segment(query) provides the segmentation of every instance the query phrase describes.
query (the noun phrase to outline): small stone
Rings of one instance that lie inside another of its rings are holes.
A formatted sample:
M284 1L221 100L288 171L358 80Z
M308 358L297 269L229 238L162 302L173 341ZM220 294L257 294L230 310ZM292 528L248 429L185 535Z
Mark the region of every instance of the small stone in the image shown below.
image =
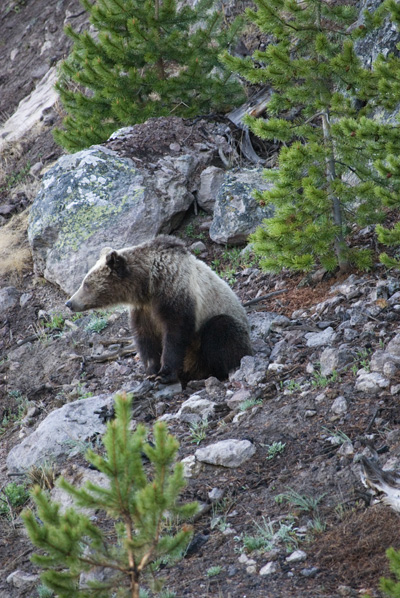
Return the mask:
M327 327L324 331L316 333L308 333L304 336L307 340L306 345L309 347L317 347L325 345L328 345L333 342L336 337L333 327Z
M16 588L26 590L34 584L37 584L39 577L38 575L29 574L18 569L10 574L6 579L7 582Z
M262 567L259 573L260 576L267 576L274 573L278 570L278 566L276 562L272 561L271 561Z
M207 251L207 248L205 244L201 241L196 241L198 242L193 243L189 248L193 253L197 255Z
M310 409L305 411L305 417L308 418L314 417L317 413L317 411L315 410L310 410Z
M294 552L289 555L286 559L286 562L290 563L299 562L306 560L307 556L307 555L304 551L300 550L295 550Z
M208 494L209 499L213 502L218 501L222 499L224 495L225 490L218 488L213 488Z
M184 458L181 462L183 466L183 476L187 479L192 478L196 478L199 474L201 469L201 465L196 459L194 455L191 455Z
M195 456L199 461L214 465L218 465L226 467L238 467L251 458L257 450L249 440L243 440L230 439L226 440L223 440L203 448L196 449Z
M317 567L314 567L310 568L306 568L301 570L300 573L305 577L306 577L310 578L315 577L319 570Z
M331 409L336 415L344 415L346 412L347 414L348 406L346 399L343 396L339 396L334 400L332 404Z
M16 306L20 298L20 294L15 287L10 286L0 289L0 314L1 314L12 308Z
M369 394L377 394L383 389L387 388L390 384L389 380L382 375L376 372L367 373L363 369L358 376L355 386L356 391L365 392Z

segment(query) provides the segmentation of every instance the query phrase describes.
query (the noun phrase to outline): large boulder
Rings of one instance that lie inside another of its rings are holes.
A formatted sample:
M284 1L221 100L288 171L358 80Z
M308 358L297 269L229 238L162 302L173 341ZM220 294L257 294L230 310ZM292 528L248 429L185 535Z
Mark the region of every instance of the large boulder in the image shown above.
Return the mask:
M210 228L210 237L215 243L235 245L245 244L249 234L254 232L255 228L260 225L263 219L272 217L274 211L271 206L263 207L257 202L253 195L255 190L260 191L271 189L273 185L263 177L263 168L243 169L227 172L223 182L219 189L214 208L214 215L212 224Z
M94 435L101 435L106 431L106 426L101 417L101 410L112 406L114 402L114 395L100 395L86 399L75 401L51 412L40 424L37 429L11 450L7 458L7 466L10 472L25 472L32 466L54 461L62 463L68 456L79 444L83 446L86 441Z
M100 250L105 246L111 246L116 249L136 244L149 239L161 232L170 232L180 221L193 201L193 195L188 190L188 182L196 166L196 158L192 155L182 155L165 160L156 173L144 168L138 168L131 159L118 156L116 152L102 146L95 146L72 155L62 156L44 177L41 189L31 209L28 235L32 250L36 271L52 282L57 284L67 293L74 292L89 269L97 261Z

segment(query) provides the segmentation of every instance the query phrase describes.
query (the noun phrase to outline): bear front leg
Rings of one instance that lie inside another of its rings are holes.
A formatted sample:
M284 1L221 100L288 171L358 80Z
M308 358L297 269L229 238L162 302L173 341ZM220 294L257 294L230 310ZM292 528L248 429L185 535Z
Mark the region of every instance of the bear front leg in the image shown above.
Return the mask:
M183 371L184 359L189 346L193 339L195 327L195 321L194 310L189 301L188 301L176 309L170 308L164 310L162 319L163 323L161 366L156 379L165 384L178 381Z
M168 384L176 382L179 380L179 375L182 373L184 360L188 345L187 337L179 331L172 332L168 331L163 338L163 348L161 358L161 367L157 374L156 379L157 380L164 384Z
M144 310L132 310L130 314L130 322L136 345L142 362L145 368L146 374L148 378L154 378L159 372L161 365L162 343L161 335L157 332L153 323L148 313Z

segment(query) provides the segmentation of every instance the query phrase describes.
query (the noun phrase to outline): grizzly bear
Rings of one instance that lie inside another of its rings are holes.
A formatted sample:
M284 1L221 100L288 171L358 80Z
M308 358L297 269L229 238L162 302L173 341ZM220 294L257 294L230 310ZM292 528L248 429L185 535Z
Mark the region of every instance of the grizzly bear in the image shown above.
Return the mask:
M162 383L170 383L180 380L183 384L192 379L198 379L214 376L221 380L227 378L230 371L240 365L241 358L252 353L246 312L229 286L222 280L203 262L194 257L185 247L182 241L172 236L160 235L154 239L135 246L116 251L109 248L103 249L97 262L85 277L79 289L65 304L73 311L78 312L93 308L102 308L123 303L130 307L130 321L136 344L148 377L157 379Z

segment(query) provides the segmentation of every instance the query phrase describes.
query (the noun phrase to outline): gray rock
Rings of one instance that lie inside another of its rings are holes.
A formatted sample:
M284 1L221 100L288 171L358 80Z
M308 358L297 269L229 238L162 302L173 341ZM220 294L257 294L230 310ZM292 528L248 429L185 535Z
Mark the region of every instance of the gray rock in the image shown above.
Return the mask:
M98 471L78 466L74 468L73 476L63 474L64 478L78 488L84 487L88 481L89 482L105 489L109 488L109 478L104 474ZM56 486L50 491L51 499L61 505L61 512L64 513L68 508L72 507L76 510L89 516L93 514L93 509L78 507L73 497L63 489L57 486Z
M273 208L260 206L253 196L253 191L269 189L274 185L263 178L263 169L243 169L228 172L216 198L213 221L210 230L210 238L217 243L237 245L246 243L248 235L254 231L264 218L270 218L273 214Z
M261 576L267 576L274 573L278 571L278 565L276 562L272 561L270 562L269 562L260 569L259 574Z
M377 394L384 389L388 388L390 383L389 380L379 373L377 372L373 372L369 373L362 370L356 381L355 389L360 392L365 392L369 394Z
M307 555L304 551L300 550L296 550L290 554L286 559L286 562L291 563L300 562L306 560L307 556Z
M255 454L256 450L253 444L247 440L240 440L231 439L227 440L223 440L204 448L200 448L196 450L195 455L198 460L202 462L214 465L219 465L225 467L238 467L251 458Z
M24 572L18 569L11 573L6 579L7 583L11 584L12 586L21 590L27 590L38 583L40 577L37 575Z
M397 44L400 40L400 35L395 25L390 19L386 19L378 30L373 30L364 37L358 40L355 44L355 51L365 67L371 66L381 52L385 57L390 52L397 52ZM373 13L379 6L382 0L362 0L359 4L359 12L360 16L354 27L361 26L364 22L364 10Z
M179 420L191 423L197 423L203 420L206 420L213 415L215 408L215 403L205 398L200 397L199 395L195 394L190 397L183 403L176 416Z
M22 472L28 470L31 466L54 460L60 461L66 458L79 443L83 443L94 434L103 434L107 426L101 421L97 411L106 406L111 407L114 401L113 395L99 395L82 400L77 400L51 412L31 434L11 450L7 458L7 466L10 472Z
M11 286L0 289L0 314L4 313L18 304L20 297L20 293L15 287Z
M36 271L68 293L75 291L86 273L97 260L101 249L107 245L117 249L142 242L155 236L161 232L170 232L180 221L193 201L193 195L188 190L193 173L201 159L191 155L164 158L159 160L156 170L137 169L130 158L121 158L113 151L101 146L93 146L89 149L70 155L62 156L52 168L44 175L41 188L31 208L28 236L32 250Z
M241 389L235 392L230 398L226 400L226 402L230 409L235 410L239 408L240 404L249 399L253 396L252 392L248 389L242 388Z
M308 333L304 336L307 340L306 345L309 347L318 347L328 345L334 341L336 337L335 330L331 327L327 327L324 331L315 333Z
M344 415L346 412L347 414L348 406L346 399L342 396L338 396L333 402L331 408L332 411L337 415Z
M203 210L209 213L213 213L217 195L224 180L225 172L223 169L214 166L210 166L203 170L200 176L200 186L197 197L197 203Z
M334 348L329 347L325 348L320 357L320 371L322 376L329 376L336 370L352 361L352 355L348 348L344 347Z
M231 382L235 382L246 381L250 386L254 386L264 381L266 376L266 364L265 359L259 358L256 356L246 356L242 358L240 368L231 374L229 378Z
M248 315L249 325L250 323L251 337L252 341L258 338L266 339L270 330L272 322L276 319L276 314L272 312L253 312Z
M386 352L398 357L400 357L400 334L396 334L394 338L389 342L386 348Z

